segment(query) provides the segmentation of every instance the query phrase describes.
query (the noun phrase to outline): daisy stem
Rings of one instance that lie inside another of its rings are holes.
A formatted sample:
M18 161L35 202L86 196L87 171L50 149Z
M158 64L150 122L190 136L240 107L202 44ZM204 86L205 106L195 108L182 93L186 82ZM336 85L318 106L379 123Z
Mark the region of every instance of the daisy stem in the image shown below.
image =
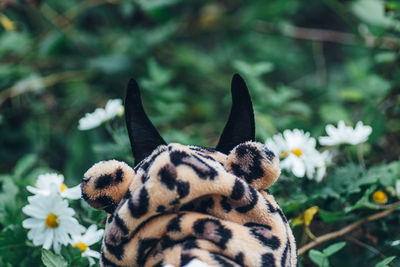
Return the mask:
M347 148L346 146L344 149L345 158L346 157L348 161L348 162L352 162L353 161L351 155L351 154Z
M106 130L110 136L111 136L113 141L117 144L121 146L124 146L124 144L112 128L111 125L110 121L106 121L108 122L105 122L105 126Z
M109 135L110 134L113 138L113 132L110 124L108 120L107 122L103 123L105 124L105 127Z
M111 125L110 121L106 121L108 122L105 122L105 127L109 135L112 137L113 141L117 143L118 144L120 144L119 140L116 138L113 130L111 126Z
M365 169L365 165L363 152L363 144L359 144L357 147L357 154L359 162L363 168L364 169Z

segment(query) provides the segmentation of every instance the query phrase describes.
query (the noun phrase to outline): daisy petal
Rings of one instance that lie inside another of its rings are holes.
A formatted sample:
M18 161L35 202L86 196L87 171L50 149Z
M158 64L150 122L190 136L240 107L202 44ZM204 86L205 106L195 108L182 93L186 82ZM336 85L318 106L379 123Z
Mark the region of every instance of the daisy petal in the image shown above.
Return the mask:
M70 199L80 199L82 194L80 185L77 185L77 186L70 188L66 189L65 191L61 193L62 196L67 198Z

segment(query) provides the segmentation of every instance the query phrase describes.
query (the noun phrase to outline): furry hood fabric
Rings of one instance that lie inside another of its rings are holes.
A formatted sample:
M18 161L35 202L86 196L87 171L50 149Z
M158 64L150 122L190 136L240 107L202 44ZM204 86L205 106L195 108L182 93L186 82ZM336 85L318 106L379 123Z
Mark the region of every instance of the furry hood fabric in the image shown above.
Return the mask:
M133 169L125 163L116 160L102 161L91 167L84 175L82 182L82 197L94 208L104 210L109 213L104 234L100 266L163 266L169 264L173 266L184 266L193 260L198 260L213 266L297 266L296 246L293 235L284 214L268 189L280 175L279 159L261 143L254 142L254 118L251 100L245 83L239 75L234 75L232 82L232 109L227 123L216 149L209 149L193 146L187 146L176 143L166 144L146 115L142 106L139 88L135 81L131 80L128 85L125 107L127 127L136 164Z

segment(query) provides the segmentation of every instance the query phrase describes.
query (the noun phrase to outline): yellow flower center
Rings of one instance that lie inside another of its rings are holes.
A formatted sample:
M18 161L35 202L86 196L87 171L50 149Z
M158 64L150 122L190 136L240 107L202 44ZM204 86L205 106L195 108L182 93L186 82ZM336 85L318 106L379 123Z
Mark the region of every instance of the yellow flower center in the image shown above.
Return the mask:
M68 188L65 184L62 184L60 187L60 191L63 192Z
M290 150L290 152L298 157L300 157L303 153L301 149L297 148L295 149Z
M88 246L84 243L80 242L76 244L72 247L78 247L82 252L86 252L85 251L87 248Z
M296 149L291 149L290 152L291 153L297 156L298 157L300 157L303 153L301 149L299 148L294 148ZM282 152L281 153L281 159L283 159L287 157L288 156L288 152L284 151Z
M124 106L120 106L117 113L118 116L122 116L124 114L124 110L125 112Z
M55 214L51 213L49 214L48 215L46 219L46 226L49 228L55 228L59 226L59 223L57 221L57 216Z
M383 204L387 202L387 197L386 193L380 190L379 190L375 192L372 197L375 202L379 204Z

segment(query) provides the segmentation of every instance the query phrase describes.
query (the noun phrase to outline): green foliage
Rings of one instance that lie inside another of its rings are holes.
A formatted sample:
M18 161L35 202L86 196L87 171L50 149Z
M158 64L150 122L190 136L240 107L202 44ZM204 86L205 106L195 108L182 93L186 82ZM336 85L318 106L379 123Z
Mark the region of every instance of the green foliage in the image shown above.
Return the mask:
M230 103L229 83L233 73L238 72L246 79L253 100L256 124L256 139L261 142L281 131L297 128L310 132L313 137L326 135L325 126L344 120L348 126L360 120L374 129L368 141L358 146L343 145L331 148L335 155L322 182L295 177L286 170L271 188L290 221L316 205L318 210L307 230L304 225L293 227L299 248L311 241L310 234L317 236L336 230L397 203L400 197L400 158L400 72L399 61L400 5L397 1L354 0L344 1L333 0L317 1L282 0L220 1L147 0L133 1L41 1L13 0L2 2L0 25L0 266L25 266L52 265L85 266L89 264L76 247L64 247L59 255L36 247L27 238L27 230L21 226L26 217L21 211L29 195L26 186L35 184L38 175L50 172L63 173L67 187L79 183L84 172L95 162L114 158L132 164L133 160L123 117L118 116L95 129L80 132L76 127L85 113L104 107L108 99L123 98L126 83L133 76L140 84L145 110L166 141L214 147L229 114ZM338 245L341 257L331 256L331 246L322 250L312 250L300 259L305 267L311 261L320 266L354 266L399 264L399 258L389 257L382 261L380 255L349 241L344 249ZM400 249L390 243L400 239L399 214L397 210L380 220L367 223L353 236L385 255L397 255ZM89 207L86 203L77 201L71 204L80 222L86 226L91 224L104 225L106 215ZM378 189L387 195L387 203L377 203L372 196Z
M42 251L42 256L41 256L43 263L46 267L64 267L68 266L68 262L61 256L56 254L48 250L44 249Z
M330 266L328 258L329 257L334 254L340 250L345 246L346 246L346 242L339 242L334 244L333 244L326 248L321 251L320 251L313 249L309 251L308 255L312 261L320 267L328 267Z
M377 267L385 267L389 266L389 262L390 264L396 257L397 256L392 256L390 257L389 257L379 262L374 266Z
M68 266L78 266L76 265L83 266L89 266L89 263L87 259L88 258L82 257L82 251L78 248L70 245L67 247L63 247L60 254L61 255L63 256L63 260L68 263Z

